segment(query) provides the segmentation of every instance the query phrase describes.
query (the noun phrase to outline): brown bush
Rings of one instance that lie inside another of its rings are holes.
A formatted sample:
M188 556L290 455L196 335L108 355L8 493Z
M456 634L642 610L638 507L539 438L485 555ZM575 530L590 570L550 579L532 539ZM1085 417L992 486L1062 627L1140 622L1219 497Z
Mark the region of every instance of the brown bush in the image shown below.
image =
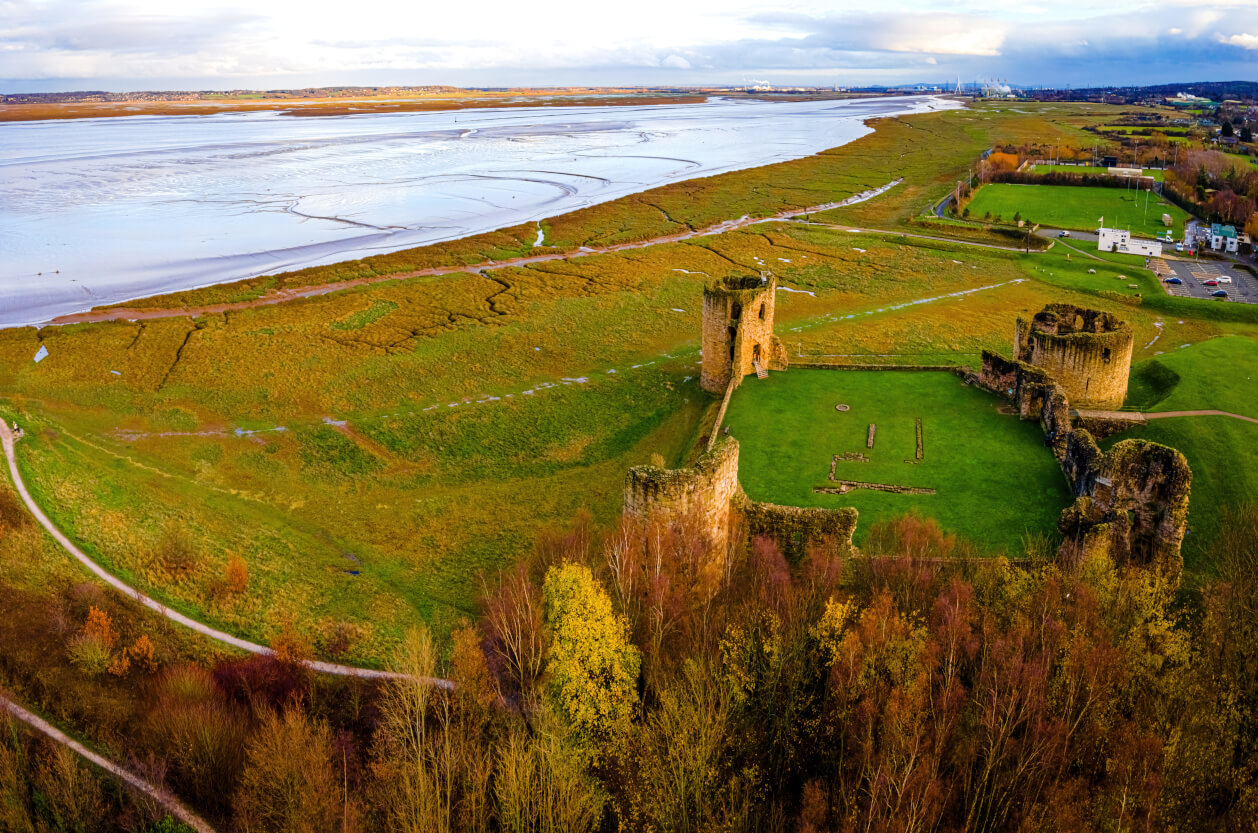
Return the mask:
M236 595L243 593L247 587L249 579L248 565L237 554L232 553L229 557L225 570L225 583L229 592Z

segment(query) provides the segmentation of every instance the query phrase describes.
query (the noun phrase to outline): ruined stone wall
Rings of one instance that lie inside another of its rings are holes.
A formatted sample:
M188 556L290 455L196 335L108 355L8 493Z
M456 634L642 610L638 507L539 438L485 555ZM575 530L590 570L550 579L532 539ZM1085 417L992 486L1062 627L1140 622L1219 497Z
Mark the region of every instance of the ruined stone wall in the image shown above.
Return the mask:
M1154 566L1176 580L1182 571L1181 545L1186 528L1191 471L1183 455L1173 449L1138 439L1119 442L1107 453L1102 452L1092 434L1082 425L1072 425L1070 393L1042 368L984 351L977 383L1014 403L1021 418L1038 420L1076 499L1063 511L1058 524L1065 537L1061 551L1078 557L1091 553L1103 553L1117 562ZM1020 322L1017 346L1023 356L1033 349L1033 339L1028 340L1025 322ZM1115 420L1105 419L1103 428L1111 429Z
M1139 439L1119 441L1102 459L1091 487L1063 513L1058 525L1069 543L1073 543L1085 552L1103 550L1118 563L1131 563L1157 568L1176 580L1183 567L1181 548L1186 528L1192 472L1182 453L1170 447Z
M743 493L737 478L739 450L738 441L729 437L722 437L698 459L693 468L667 469L646 465L631 468L626 476L624 498L624 515L645 524L653 522L668 524L692 518L697 519L716 553L725 554L729 541L731 509Z
M742 507L749 539L763 536L773 539L784 555L792 561L797 561L805 555L809 546L831 541L842 549L850 550L859 512L854 508L805 508L746 501Z
M705 288L703 312L701 386L712 393L723 393L732 377L740 378L754 372L753 360L758 356L762 367L784 370L788 362L785 349L773 333L776 278L766 274L758 277L727 278Z
M1015 330L1015 359L1044 369L1064 390L1076 407L1119 408L1126 396L1134 339L1130 326L1108 313L1064 304L1050 304L1030 321L1018 318Z
M1101 470L1103 454L1091 433L1084 429L1075 429L1068 432L1065 437L1064 452L1060 461L1061 467L1071 486L1074 497L1092 493Z
M1102 417L1089 415L1075 414L1073 420L1076 427L1086 429L1096 440L1101 440L1120 432L1146 424L1147 420L1140 414L1131 413L1127 415L1119 415Z

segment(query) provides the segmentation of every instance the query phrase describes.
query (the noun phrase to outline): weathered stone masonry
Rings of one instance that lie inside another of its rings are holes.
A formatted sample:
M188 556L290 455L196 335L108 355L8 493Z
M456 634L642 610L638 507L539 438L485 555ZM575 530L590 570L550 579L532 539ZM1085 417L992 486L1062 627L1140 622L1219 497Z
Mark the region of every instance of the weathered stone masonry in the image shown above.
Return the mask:
M1077 408L1119 408L1126 397L1134 339L1130 325L1109 313L1065 304L1049 304L1029 322L1019 317L1016 324L1014 350L1015 358L1044 370L1063 388L1068 398Z
M1043 325L1038 329L1019 319L1015 347L1018 359L1010 360L984 350L978 384L1012 401L1022 419L1038 419L1075 496L1075 502L1063 512L1058 524L1066 539L1062 547L1073 546L1078 553L1104 552L1121 564L1128 562L1155 566L1176 578L1182 570L1181 544L1185 533L1192 473L1184 456L1173 448L1142 440L1123 440L1103 454L1089 430L1072 425L1069 389L1058 382L1053 372L1066 372L1070 383L1078 388L1082 376L1062 367L1091 368L1097 375L1086 376L1083 390L1119 398L1093 403L1118 408L1125 397L1131 352L1130 327L1108 314L1064 305L1052 305L1033 319ZM1085 349L1039 337L1058 335L1066 327L1083 329L1088 335L1099 329L1107 336L1125 333L1125 339L1097 340ZM1023 360L1037 357L1051 365L1052 369ZM1122 382L1114 377L1121 368ZM1109 347L1108 357L1098 351Z
M844 547L850 547L858 516L854 508L802 508L755 502L747 498L737 479L739 445L735 439L723 436L712 448L701 455L693 468L663 469L653 466L641 466L630 469L625 479L624 517L642 524L658 523L666 525L691 520L699 522L717 557L723 557L728 550L734 529L741 530L750 538L766 536L774 540L785 555L796 558L802 556L810 545L829 539Z
M649 465L632 467L626 476L623 511L626 517L645 523L671 524L684 520L695 520L711 543L714 551L724 552L729 542L731 508L743 500L741 486L737 480L739 448L736 440L726 437L719 440L697 460L693 468L665 469Z
M790 364L785 348L773 332L776 278L766 273L760 276L726 278L704 289L701 385L708 392L723 394L732 381L736 384L745 376L754 373L757 361L764 369L783 370Z

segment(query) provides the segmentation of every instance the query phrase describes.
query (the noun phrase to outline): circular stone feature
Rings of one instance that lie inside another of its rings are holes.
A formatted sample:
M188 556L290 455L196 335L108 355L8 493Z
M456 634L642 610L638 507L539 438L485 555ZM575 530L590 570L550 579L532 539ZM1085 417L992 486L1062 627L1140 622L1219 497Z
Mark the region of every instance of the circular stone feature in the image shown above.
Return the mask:
M835 407L836 411L842 412L846 412L850 410L850 406L846 404L837 404Z

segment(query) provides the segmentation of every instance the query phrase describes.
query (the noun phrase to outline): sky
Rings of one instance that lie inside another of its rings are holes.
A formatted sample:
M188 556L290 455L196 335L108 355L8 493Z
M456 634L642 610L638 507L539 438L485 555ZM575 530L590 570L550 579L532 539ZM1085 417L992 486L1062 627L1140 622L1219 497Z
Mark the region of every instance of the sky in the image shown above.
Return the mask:
M812 0L636 0L619 4L595 0L462 0L158 0L0 0L0 93L74 90L257 89L334 85L416 85L493 86L789 84L861 86L1002 79L1013 85L1094 86L1221 80L1258 80L1258 0L1185 0L1091 3L1074 0L1032 0L1028 3Z

